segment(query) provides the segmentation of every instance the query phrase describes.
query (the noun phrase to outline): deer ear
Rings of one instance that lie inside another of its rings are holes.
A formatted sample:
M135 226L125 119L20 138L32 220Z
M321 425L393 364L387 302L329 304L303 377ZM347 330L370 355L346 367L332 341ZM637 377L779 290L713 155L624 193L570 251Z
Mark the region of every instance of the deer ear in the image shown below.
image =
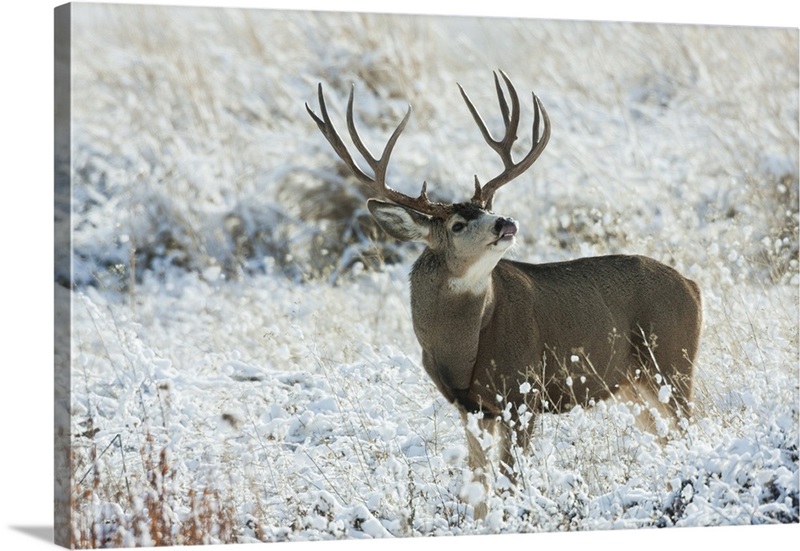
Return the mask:
M375 199L369 199L366 204L370 212L381 228L394 238L403 241L410 241L427 242L430 234L430 229L432 221L430 217L407 207L396 204Z

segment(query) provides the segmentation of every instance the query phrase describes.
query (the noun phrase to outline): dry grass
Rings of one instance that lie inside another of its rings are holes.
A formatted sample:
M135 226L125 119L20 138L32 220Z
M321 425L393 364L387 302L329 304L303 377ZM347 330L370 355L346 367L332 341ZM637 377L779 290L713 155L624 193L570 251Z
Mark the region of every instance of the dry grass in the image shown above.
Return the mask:
M762 154L797 161L797 72L797 35L742 28L735 40L723 29L543 22L533 32L519 21L439 22L431 26L385 16L297 14L275 20L268 11L224 11L97 5L75 22L74 124L76 289L106 303L102 315L120 324L104 327L97 317L81 316L76 351L87 378L73 420L72 534L76 547L196 544L348 537L386 526L394 536L672 525L693 522L701 490L714 485L738 507L757 486L722 488L723 474L707 467L707 452L719 452L732 437L772 442L777 453L797 465L797 369L798 167L771 163ZM405 299L405 274L393 279L391 262L409 262L416 250L390 242L364 211L364 194L347 175L303 109L320 80L330 89L332 114L339 122L351 81L358 82L359 123L369 144L377 150L411 102L415 112L392 161L392 185L414 194L426 178L432 193L449 200L468 195L474 171L485 180L498 166L464 108L453 81L460 80L492 124L497 124L490 70L500 67L542 96L554 120L554 137L530 178L521 178L497 205L521 221L526 234L516 253L521 260L545 261L586 254L639 251L676 265L704 288L706 324L698 367L696 418L689 440L665 449L634 429L627 412L609 407L537 419L536 448L522 464L526 493L491 496L492 523L476 526L458 495L468 474L455 450L463 438L455 414L439 402L418 364ZM233 432L233 448L202 463L200 450L173 447L170 416L179 414L194 442L216 438L217 418ZM212 413L185 403L201 395L190 383L171 396L144 375L165 358L176 368L163 377L215 383L202 389ZM772 481L774 494L755 495L753 509L780 497L779 517L754 517L756 521L797 522L797 492ZM338 417L319 412L323 428L303 426L311 400L336 399ZM256 373L218 385L220 370L240 355ZM381 425L411 432L382 440ZM772 414L795 431L760 424ZM631 489L643 502L616 500ZM286 418L271 418L271 407L286 408ZM360 278L360 268L386 270Z
M113 472L103 458L106 453L125 454L123 441L117 436L99 455L96 443L87 446L89 453L88 461L73 449L73 464L87 472L74 486L72 496L72 529L73 547L79 549L144 546L202 545L239 542L240 528L233 500L212 485L199 490L195 487L183 488L177 483L175 470L170 460L168 448L156 446L156 440L151 433L146 433L144 446L138 450L130 449L122 472ZM138 464L127 467L128 462Z

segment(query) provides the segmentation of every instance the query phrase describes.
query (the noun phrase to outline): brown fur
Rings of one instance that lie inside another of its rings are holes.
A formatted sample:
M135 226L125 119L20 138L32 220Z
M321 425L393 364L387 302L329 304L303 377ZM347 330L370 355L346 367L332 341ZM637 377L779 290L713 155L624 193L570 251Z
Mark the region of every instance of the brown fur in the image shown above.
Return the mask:
M456 213L446 221L402 214L407 208L370 199L369 210L387 232L398 237L414 234L429 245L414 265L410 278L412 322L422 349L423 367L443 395L459 407L465 420L467 413L483 413L482 427L501 430L501 472L514 481L513 440L525 450L530 440L530 421L526 430L517 415L521 405L533 413L567 411L577 404L584 406L617 395L650 403L674 421L691 416L694 362L698 350L701 326L701 297L699 287L670 267L644 256L612 255L545 264L530 264L500 259L505 248L494 250L486 245L497 238L502 219L486 211L469 219ZM470 463L480 481L486 486L486 456L469 430ZM476 269L472 288L454 290L452 282L474 267L485 267L486 274ZM672 390L668 403L657 401L661 385L670 385ZM512 405L510 423L497 422L508 402ZM447 232L455 221L470 224L458 233ZM531 389L522 393L523 383Z
M444 287L435 277L436 265L426 250L411 274L411 297L414 328L423 349L423 366L443 395L458 406L466 420L466 412L483 412L483 428L493 430L507 402L511 404L513 426L517 427L516 443L526 450L534 423L528 422L526 431L517 416L521 403L534 413L567 411L576 404L585 406L623 391L624 397L652 403L675 419L691 416L694 362L698 349L701 325L701 298L698 286L669 267L644 256L604 256L559 263L536 265L500 260L491 275L491 285L485 295L435 293L432 289ZM501 470L514 481L512 437L508 424L501 420ZM485 486L486 456L474 437L468 433L471 466ZM659 388L666 383L674 388L668 405L657 402ZM525 381L533 388L524 394L519 390Z
M508 77L500 71L511 98L510 111L496 73L495 82L505 126L505 137L494 140L463 89L461 94L488 144L500 155L505 169L481 188L475 177L475 194L469 203L436 203L428 200L425 183L419 197L410 197L387 186L385 179L389 156L410 115L410 109L389 140L380 159L370 155L353 126L353 91L348 102L347 122L351 137L375 175L364 173L352 159L329 117L319 85L320 118L306 105L309 113L333 148L358 179L390 202L370 199L366 205L383 230L398 239L422 242L428 246L414 265L410 278L412 322L422 350L422 366L443 395L457 406L466 425L469 413L481 413L480 428L501 431L501 471L514 482L513 442L527 449L534 423L523 424L518 417L521 406L534 413L566 411L578 404L585 406L613 396L650 402L656 410L676 421L691 416L694 362L699 346L702 307L699 287L671 268L647 257L615 255L536 265L500 259L514 241L518 227L515 221L490 213L494 192L529 168L544 149L550 136L549 118L539 99L534 95L533 143L527 155L517 163L511 157L519 123L519 99ZM478 480L487 488L487 458L475 434L467 428L469 463ZM672 390L666 403L659 400L659 390L669 384ZM475 518L487 514L484 502L475 506ZM511 417L504 420L505 406L511 403ZM544 128L539 136L539 116Z

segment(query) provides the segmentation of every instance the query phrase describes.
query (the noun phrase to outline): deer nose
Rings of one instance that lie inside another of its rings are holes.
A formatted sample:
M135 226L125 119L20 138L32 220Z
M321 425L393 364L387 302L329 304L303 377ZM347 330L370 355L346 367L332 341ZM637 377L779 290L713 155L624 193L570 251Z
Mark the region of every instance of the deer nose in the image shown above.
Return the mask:
M495 224L495 232L499 235L512 235L516 233L517 229L517 224L515 220L511 218L499 217Z

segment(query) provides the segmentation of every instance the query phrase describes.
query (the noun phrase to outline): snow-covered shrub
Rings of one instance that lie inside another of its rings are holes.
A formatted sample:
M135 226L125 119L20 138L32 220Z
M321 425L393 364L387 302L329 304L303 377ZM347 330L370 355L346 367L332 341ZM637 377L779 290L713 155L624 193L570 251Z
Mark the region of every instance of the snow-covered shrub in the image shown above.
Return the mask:
M60 280L73 296L72 348L73 530L78 546L266 541L798 522L798 308L797 33L760 29L342 14L87 4L73 6L72 198L73 281ZM664 445L636 424L642 405L602 402L590 409L536 417L531 453L519 459L521 488L500 484L486 496L469 471L461 419L425 376L409 315L407 274L420 247L388 240L363 210L367 192L348 175L303 106L317 108L316 85L323 81L332 117L346 134L343 114L352 81L356 83L356 122L368 146L379 152L410 102L414 112L389 165L390 185L414 195L426 179L432 199L466 200L476 173L483 182L503 169L464 106L455 83L461 82L495 134L501 125L490 71L499 67L509 73L523 96L523 118L530 117L529 90L535 90L551 116L553 137L535 167L497 193L495 209L521 221L516 260L545 262L591 254L641 253L669 263L700 284L705 320L696 377L695 415L683 434ZM474 520L474 506L484 496L489 510L484 521Z

